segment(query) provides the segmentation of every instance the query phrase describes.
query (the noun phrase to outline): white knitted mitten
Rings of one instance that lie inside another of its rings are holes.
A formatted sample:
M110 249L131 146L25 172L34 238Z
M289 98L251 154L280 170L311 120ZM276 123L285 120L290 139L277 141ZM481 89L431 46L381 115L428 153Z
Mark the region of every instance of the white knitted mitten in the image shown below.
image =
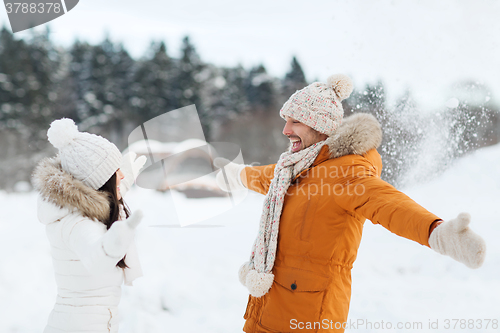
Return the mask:
M147 160L146 156L141 156L138 158L136 158L137 154L131 151L126 154L122 156L122 163L119 169L123 172L124 178L120 184L120 191L122 196L131 188L137 177L142 167L143 167Z
M130 245L134 238L135 233L135 229L142 219L143 215L141 210L137 210L126 220L114 222L110 228L103 237L102 245L105 253L109 256L115 258L122 258L126 253Z
M217 157L213 162L215 166L221 169L221 172L218 173L216 177L216 183L223 191L228 192L236 190L241 190L246 189L242 182L240 173L241 174L242 170L246 167L246 165L233 163L225 158Z
M433 230L429 238L429 243L431 248L440 254L447 255L471 268L479 268L483 263L485 258L486 246L484 239L472 231L468 226L470 222L470 214L466 213L460 213L457 218L441 224Z

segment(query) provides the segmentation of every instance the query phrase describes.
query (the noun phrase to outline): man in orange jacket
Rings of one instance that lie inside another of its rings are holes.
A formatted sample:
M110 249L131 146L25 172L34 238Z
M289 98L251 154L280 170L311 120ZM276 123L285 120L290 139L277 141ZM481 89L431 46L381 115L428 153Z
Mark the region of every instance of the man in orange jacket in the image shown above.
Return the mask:
M258 235L253 247L249 261L240 268L239 277L250 293L245 319L244 332L343 332L346 325L351 292L351 270L361 239L364 220L368 219L403 237L413 240L442 254L448 255L472 268L481 267L485 256L485 244L483 239L468 228L470 216L464 213L446 223L380 178L382 164L380 156L376 150L382 139L380 124L372 115L360 113L343 119L342 101L352 93L352 82L347 76L338 74L328 78L327 84L316 82L293 94L279 112L286 122L283 132L291 141L290 148L282 154L277 164L254 167L235 164L220 158L215 160L215 165L225 169L226 178L221 172L217 176L217 181L222 190L229 191L247 188L265 195Z

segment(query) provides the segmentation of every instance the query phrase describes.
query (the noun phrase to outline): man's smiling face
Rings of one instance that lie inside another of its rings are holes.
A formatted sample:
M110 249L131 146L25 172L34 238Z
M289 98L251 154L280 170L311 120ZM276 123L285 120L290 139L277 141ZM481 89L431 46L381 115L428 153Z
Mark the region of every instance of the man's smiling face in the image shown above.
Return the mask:
M291 146L290 151L294 153L299 151L312 145L318 142L323 141L328 137L327 135L320 133L312 128L288 116L285 116L286 123L283 130L283 134L287 136L290 140Z

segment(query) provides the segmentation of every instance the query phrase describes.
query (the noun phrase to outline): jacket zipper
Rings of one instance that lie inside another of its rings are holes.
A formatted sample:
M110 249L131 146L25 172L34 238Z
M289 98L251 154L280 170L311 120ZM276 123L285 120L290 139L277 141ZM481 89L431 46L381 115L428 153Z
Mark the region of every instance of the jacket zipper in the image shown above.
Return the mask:
M309 233L306 236L304 233L304 228L307 223L308 223L307 219L309 211L311 208L311 200L308 200L307 206L305 210L301 225L300 235L300 239L302 240L306 240L307 237L308 239ZM312 223L310 220L309 223Z
M108 310L110 314L110 318L107 325L108 332L111 332L111 322L113 315L112 317L112 313L110 309L108 307Z

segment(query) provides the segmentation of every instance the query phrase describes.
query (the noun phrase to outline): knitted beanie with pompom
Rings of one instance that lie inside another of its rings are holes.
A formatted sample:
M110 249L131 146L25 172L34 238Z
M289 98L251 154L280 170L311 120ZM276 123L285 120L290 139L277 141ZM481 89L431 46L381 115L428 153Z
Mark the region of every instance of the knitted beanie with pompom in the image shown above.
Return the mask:
M67 118L63 118L52 122L47 133L48 139L53 146L59 150L59 155L63 170L69 173L74 177L94 189L98 189L107 182L116 171L121 167L122 156L117 147L106 139L100 136L84 132L79 132L77 127L73 120Z
M340 125L343 117L343 110L341 101L349 97L353 89L353 84L351 80L348 76L341 74L337 74L329 77L326 84L318 82L313 83L300 90L295 92L283 106L280 112L280 116L284 119L288 116L312 128L321 133L331 136Z

